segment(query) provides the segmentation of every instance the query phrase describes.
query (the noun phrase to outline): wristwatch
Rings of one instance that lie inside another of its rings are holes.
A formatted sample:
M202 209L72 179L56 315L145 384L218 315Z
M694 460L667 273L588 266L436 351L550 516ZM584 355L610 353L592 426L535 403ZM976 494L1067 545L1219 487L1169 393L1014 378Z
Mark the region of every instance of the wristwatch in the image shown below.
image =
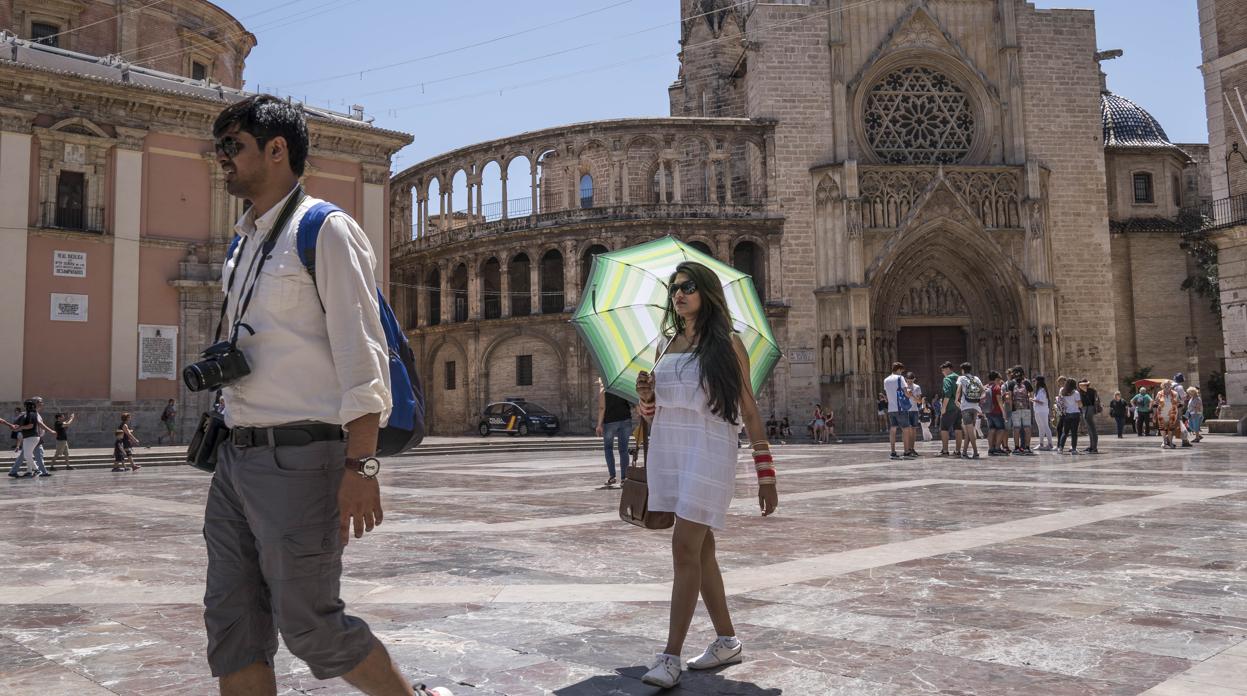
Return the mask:
M373 457L368 457L363 459L347 458L345 462L345 469L358 473L362 478L370 480L375 479L380 470L381 466L380 461Z

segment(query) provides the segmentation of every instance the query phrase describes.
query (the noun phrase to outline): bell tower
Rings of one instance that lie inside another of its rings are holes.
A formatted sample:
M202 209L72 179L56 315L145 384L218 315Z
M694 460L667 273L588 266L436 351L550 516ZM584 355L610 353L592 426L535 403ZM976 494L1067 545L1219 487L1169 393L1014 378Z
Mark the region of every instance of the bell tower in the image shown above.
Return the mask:
M745 31L747 19L752 5L726 0L680 0L681 15L680 68L678 77L669 89L672 116L728 117L745 115L743 80L747 70Z

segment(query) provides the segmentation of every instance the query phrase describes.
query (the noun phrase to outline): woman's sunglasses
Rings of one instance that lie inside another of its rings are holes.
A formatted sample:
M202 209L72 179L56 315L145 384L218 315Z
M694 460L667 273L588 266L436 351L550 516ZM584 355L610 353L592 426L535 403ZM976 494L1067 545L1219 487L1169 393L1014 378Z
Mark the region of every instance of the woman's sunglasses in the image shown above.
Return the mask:
M214 142L214 150L218 155L222 155L231 159L237 156L245 147L244 142L231 136L227 136Z
M669 289L671 297L674 297L677 292L683 292L684 295L688 296L696 293L698 289L696 282L693 280L684 281L686 282L671 285Z

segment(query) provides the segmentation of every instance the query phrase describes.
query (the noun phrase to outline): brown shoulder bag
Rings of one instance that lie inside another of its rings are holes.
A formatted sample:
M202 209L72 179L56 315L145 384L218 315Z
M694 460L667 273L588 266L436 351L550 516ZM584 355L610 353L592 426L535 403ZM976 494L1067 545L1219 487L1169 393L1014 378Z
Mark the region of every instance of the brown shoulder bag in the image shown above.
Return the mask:
M632 460L622 484L619 513L622 520L631 524L648 529L664 529L671 528L675 522L674 512L656 512L648 510L648 490L646 468L648 456L648 424L643 417L633 434L637 444Z

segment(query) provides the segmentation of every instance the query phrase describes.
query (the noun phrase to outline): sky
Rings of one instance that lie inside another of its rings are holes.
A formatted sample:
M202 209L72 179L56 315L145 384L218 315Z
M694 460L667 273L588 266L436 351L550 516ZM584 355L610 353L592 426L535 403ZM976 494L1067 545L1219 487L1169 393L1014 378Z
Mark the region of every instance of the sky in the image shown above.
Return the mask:
M214 0L257 36L258 43L245 64L247 89L278 93L342 111L360 103L377 125L413 134L415 141L396 156L395 171L457 147L537 129L590 120L669 114L667 90L678 70L679 0L475 0L471 2L431 2L427 0ZM1207 142L1196 3L1186 0L1035 0L1038 8L1083 8L1096 10L1099 48L1125 50L1125 57L1106 63L1110 89L1139 103L1158 119L1174 142Z

